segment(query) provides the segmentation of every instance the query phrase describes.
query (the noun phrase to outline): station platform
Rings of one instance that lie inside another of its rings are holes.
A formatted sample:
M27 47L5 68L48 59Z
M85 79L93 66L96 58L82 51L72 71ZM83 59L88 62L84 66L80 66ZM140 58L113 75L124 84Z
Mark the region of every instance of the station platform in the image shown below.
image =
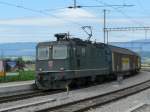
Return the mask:
M5 95L7 92L7 95L10 94L19 92L33 90L34 88L34 80L30 80L32 81L22 81L12 82L4 83L0 83L0 95Z
M34 80L30 80L32 81L22 81L12 82L4 83L0 83L0 90L1 88L10 87L23 85L33 84L34 82Z

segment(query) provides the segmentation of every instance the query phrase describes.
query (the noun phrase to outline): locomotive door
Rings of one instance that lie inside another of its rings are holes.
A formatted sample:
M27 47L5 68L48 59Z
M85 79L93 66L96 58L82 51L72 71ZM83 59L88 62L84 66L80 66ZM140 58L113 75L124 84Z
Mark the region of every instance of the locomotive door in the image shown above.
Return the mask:
M77 46L76 51L76 65L77 69L80 69L81 63L81 59L80 58L81 54L80 56L81 53L80 48L81 47Z
M112 66L114 72L118 72L121 71L121 54L113 52L112 56L113 60L112 58L113 64L112 63L113 68Z
M86 64L85 65L86 60L85 62L85 56L86 48L83 46L77 46L76 51L76 65L77 69L83 69Z

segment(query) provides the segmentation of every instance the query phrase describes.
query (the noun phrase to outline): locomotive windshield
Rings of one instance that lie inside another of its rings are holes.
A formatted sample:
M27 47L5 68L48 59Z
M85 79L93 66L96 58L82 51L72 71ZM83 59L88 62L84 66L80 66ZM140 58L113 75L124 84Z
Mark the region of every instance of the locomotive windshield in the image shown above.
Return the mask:
M40 46L38 49L38 53L37 54L38 60L42 60L53 59L66 59L68 55L67 50L67 46L61 45L55 45L50 47L48 46Z
M41 46L43 47L39 47L38 50L38 55L37 53L38 56L39 61L40 60L44 60L49 59L49 47L47 47Z
M53 46L53 59L66 59L67 57L67 46L62 45L64 46L61 45L61 46L56 45L58 46Z

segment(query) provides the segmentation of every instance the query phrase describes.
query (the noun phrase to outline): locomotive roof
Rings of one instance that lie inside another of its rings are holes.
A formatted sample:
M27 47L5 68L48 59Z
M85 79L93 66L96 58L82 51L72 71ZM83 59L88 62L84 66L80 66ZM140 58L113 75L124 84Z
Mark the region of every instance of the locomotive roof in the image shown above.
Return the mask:
M54 45L59 43L56 41L50 41L48 42L42 42L38 43L37 47L39 45L47 46L45 45ZM63 44L66 43L67 45L68 42L63 41L62 45Z
M123 54L136 55L138 56L138 54L128 49L115 46L111 45L108 45L108 47L112 50L110 51L121 53Z
M89 44L99 47L107 47L113 52L124 54L135 55L140 56L138 54L128 49L115 46L111 45L108 45L103 43L97 42L98 43L93 43L90 41L83 41L82 39L76 38L71 38L67 40L56 41L42 42L38 43L38 45L54 45L59 43L60 42L62 44L66 44L73 43L79 45L89 45Z

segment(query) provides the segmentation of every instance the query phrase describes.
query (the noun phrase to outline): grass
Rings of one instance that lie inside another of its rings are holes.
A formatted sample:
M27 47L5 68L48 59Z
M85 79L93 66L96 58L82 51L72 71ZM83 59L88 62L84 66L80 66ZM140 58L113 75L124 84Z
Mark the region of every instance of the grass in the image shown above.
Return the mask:
M10 76L0 77L0 83L8 82L21 81L34 80L35 78L35 71L19 71L19 75L14 76Z

